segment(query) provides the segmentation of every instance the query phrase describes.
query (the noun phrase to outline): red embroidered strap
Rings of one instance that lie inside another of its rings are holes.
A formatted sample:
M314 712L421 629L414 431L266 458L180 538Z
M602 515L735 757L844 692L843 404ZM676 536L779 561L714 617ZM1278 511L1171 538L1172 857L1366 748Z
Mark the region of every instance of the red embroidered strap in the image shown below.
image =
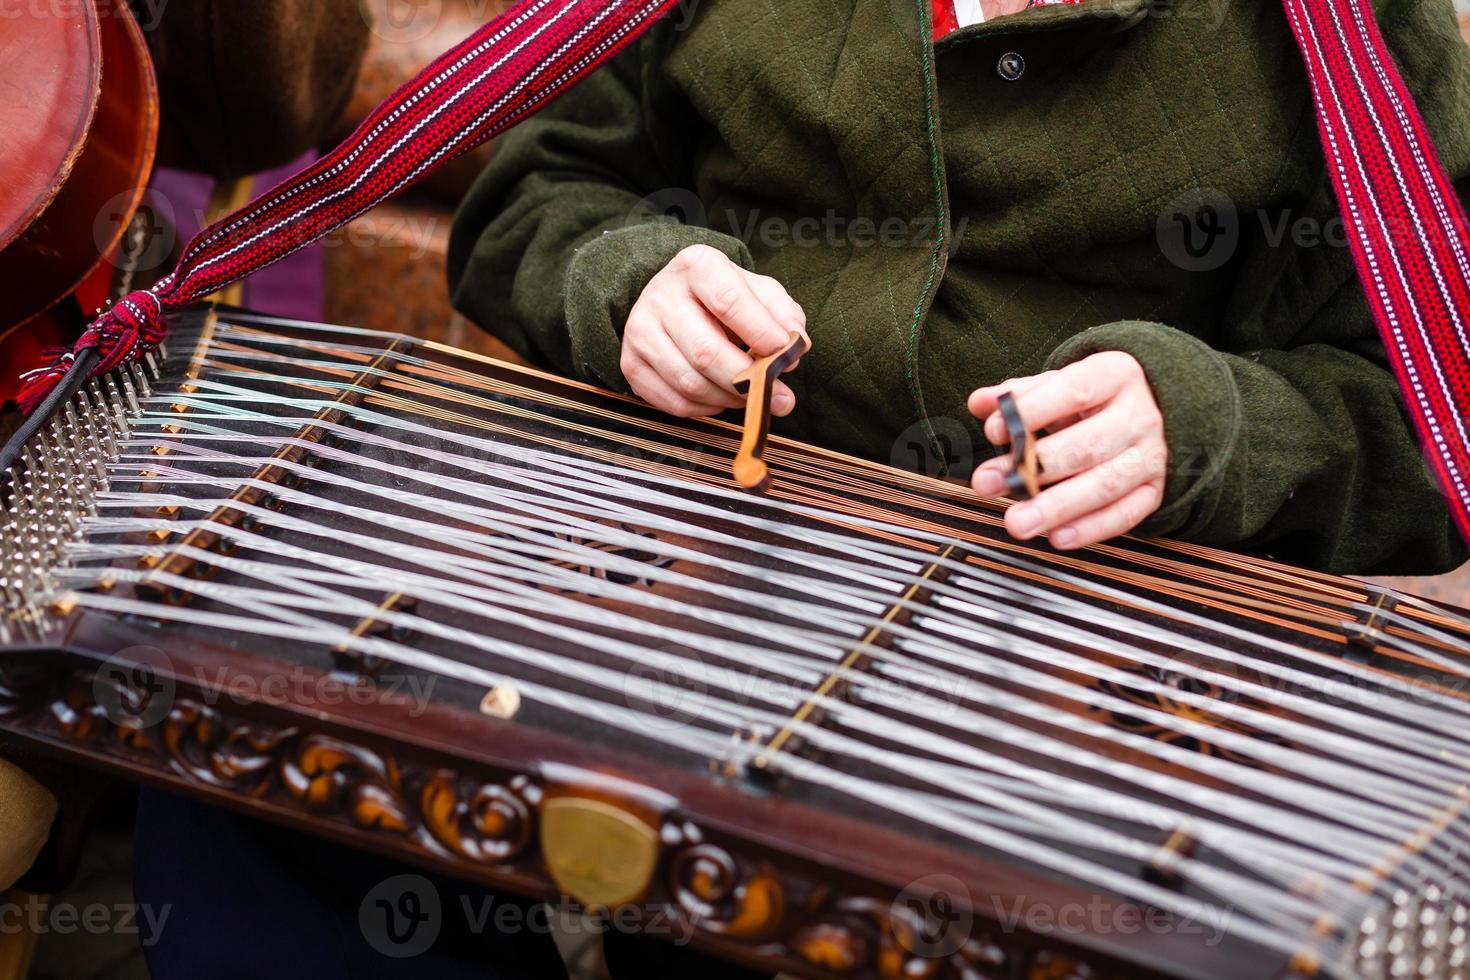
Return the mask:
M348 140L324 158L229 217L202 231L186 248L176 269L150 289L129 294L89 326L72 351L52 352L53 362L24 376L19 402L27 413L42 402L84 350L98 352L93 374L106 372L156 346L164 335L166 313L189 305L319 239L403 189L430 171L534 113L635 39L680 0L524 0L441 57L376 109Z
M1326 159L1344 220L1351 230L1350 244L1357 272L1426 455L1446 495L1461 535L1470 541L1470 442L1465 425L1470 403L1470 226L1412 99L1384 41L1367 0L1283 0L1306 64Z

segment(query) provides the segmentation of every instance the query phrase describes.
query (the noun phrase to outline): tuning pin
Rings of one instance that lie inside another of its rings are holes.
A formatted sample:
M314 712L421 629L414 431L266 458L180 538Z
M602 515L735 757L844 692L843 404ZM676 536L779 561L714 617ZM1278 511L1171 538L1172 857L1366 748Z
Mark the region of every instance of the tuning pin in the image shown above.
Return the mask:
M145 373L144 368L135 360L126 367L128 372L143 399L150 398L152 393L148 378Z
M109 382L115 382L120 389L129 415L136 418L142 414L141 406L138 400L138 393L133 384L131 375L126 371L118 371L115 376L109 376Z

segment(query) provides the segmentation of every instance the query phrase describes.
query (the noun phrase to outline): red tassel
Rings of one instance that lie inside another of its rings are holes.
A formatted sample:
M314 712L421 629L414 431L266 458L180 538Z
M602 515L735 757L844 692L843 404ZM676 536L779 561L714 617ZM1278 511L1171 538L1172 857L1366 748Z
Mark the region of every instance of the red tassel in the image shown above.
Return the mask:
M145 352L156 348L166 334L163 303L153 292L142 290L129 294L91 323L71 350L46 351L49 363L22 376L18 400L21 410L29 415L68 373L77 355L83 351L95 348L100 356L93 375L105 373L124 363L137 359Z
M42 353L47 362L44 366L25 373L21 377L16 398L22 413L29 414L35 410L52 390L65 376L75 358L74 351L64 348L51 348Z

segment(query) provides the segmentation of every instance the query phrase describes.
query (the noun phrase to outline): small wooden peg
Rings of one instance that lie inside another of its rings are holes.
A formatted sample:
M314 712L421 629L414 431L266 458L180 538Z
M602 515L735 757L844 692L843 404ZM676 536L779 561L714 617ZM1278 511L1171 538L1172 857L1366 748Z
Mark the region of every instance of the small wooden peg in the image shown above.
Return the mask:
M521 697L517 689L508 685L502 685L489 690L482 699L480 709L483 715L503 720L511 720L518 714L521 704Z
M771 419L771 397L775 381L797 360L810 349L810 342L799 333L792 332L787 346L777 353L754 360L753 364L734 379L735 388L747 398L743 438L732 467L734 477L741 486L755 493L763 493L768 489L770 478L769 469L763 458L769 434Z

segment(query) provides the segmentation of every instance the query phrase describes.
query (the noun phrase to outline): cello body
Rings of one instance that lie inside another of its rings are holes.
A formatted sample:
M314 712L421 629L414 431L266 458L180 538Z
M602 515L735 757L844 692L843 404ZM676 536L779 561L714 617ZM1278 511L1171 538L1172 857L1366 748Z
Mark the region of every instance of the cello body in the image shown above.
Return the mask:
M142 198L153 164L159 125L158 85L142 32L124 0L98 0L72 6L58 16L20 17L8 22L0 44L0 82L10 95L0 103L0 186L0 325L0 403L14 395L15 366L33 364L35 350L66 339L79 328L77 306L62 303L109 262ZM105 287L89 298L94 302L105 296Z

